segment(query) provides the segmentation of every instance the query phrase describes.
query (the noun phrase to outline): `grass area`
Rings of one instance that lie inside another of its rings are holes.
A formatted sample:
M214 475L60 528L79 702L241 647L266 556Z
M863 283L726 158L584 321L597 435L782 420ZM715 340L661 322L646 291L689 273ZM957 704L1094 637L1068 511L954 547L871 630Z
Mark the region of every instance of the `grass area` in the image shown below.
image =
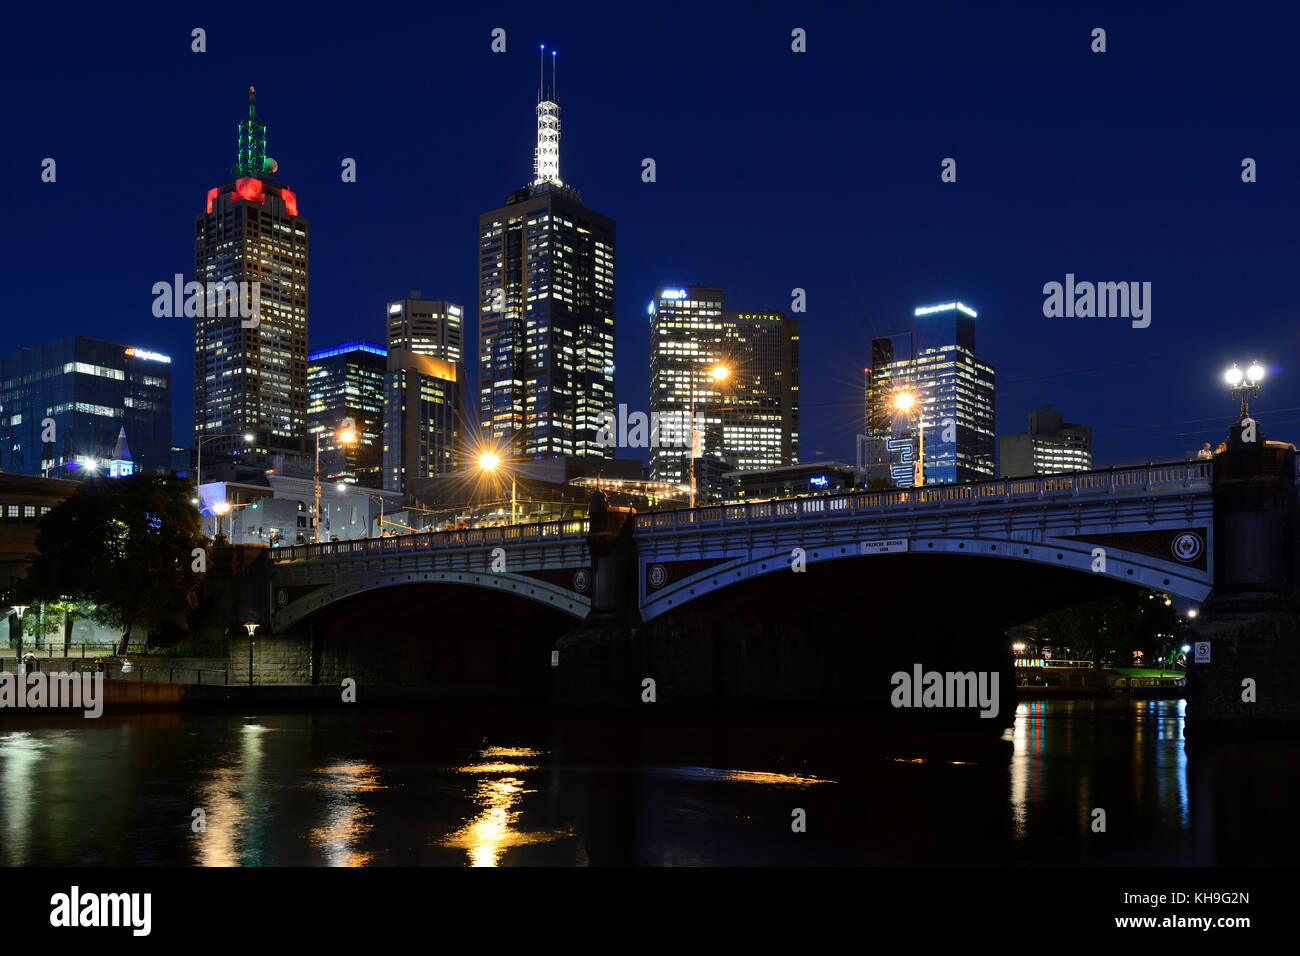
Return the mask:
M1144 668L1120 668L1116 667L1110 669L1114 672L1125 676L1134 677L1186 676L1186 671L1178 670L1163 670Z

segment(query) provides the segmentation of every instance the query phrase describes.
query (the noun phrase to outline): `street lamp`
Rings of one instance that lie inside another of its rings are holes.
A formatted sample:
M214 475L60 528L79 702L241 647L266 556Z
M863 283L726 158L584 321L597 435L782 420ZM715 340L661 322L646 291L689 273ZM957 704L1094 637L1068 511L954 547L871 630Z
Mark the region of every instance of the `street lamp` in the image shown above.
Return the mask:
M242 625L246 628L249 638L249 686L253 686L253 651L254 643L253 639L259 624L251 621Z
M320 441L320 430L314 433L315 441L314 496L315 502L313 521L315 543L320 544L320 506L321 492L319 463ZM340 429L336 437L340 444L355 444L358 440L357 429L354 421L350 418L345 418L340 425Z
M213 504L213 510L218 516L218 532L214 542L224 545L225 541L223 522L224 517L231 509L231 504L224 500Z
M696 504L695 453L696 446L695 411L695 380L698 364L692 364L689 371L690 415L689 483L689 508L694 509ZM712 382L719 385L730 376L731 371L725 364L717 364L707 372L708 376Z
M919 486L924 485L924 408L917 395L910 392L901 392L895 397L894 406L901 411L909 414L914 406L917 410L918 430L918 450L916 460L914 464L914 485Z
M202 446L206 443L215 439L237 437L237 433L224 433L199 438L196 444L197 459L196 464L196 478L195 485L197 498L193 502L198 505L202 517L201 488L201 462ZM241 435L246 444L250 444L256 439L253 432L245 432Z
M1263 380L1265 376L1265 369L1256 361L1243 373L1235 363L1224 373L1224 378L1229 387L1232 398L1241 400L1240 417L1243 420L1249 417L1248 397L1257 397Z
M496 473L502 463L500 456L494 452L488 451L479 456L478 465L487 473ZM511 503L510 522L513 526L516 522L516 475L512 469L510 474L511 482Z

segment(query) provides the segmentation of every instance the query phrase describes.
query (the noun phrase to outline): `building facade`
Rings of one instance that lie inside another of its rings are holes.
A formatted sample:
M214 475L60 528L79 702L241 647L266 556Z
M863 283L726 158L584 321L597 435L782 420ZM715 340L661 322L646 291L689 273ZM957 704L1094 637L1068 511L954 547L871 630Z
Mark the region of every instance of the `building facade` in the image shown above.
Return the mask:
M1028 416L1028 430L1024 433L1002 436L999 440L999 477L1011 477L1089 470L1093 467L1092 450L1092 431L1090 426L1064 422L1061 412L1052 410L1049 403L1043 410L1031 411Z
M308 359L308 412L310 433L319 437L322 475L372 488L383 487L383 436L385 377L387 370L387 349L374 343L356 340L311 353ZM343 435L345 422L350 425L349 434Z
M383 448L383 487L389 491L408 492L411 479L428 477L455 470L462 459L463 425L463 366L437 358L401 349L389 349L385 385Z
M308 297L309 232L307 219L299 214L297 196L275 177L279 166L266 153L266 127L255 118L255 93L250 87L248 117L238 125L238 156L229 181L208 191L205 211L195 218L195 279L200 302L194 317L195 361L194 392L195 440L222 435L204 446L204 456L213 462L225 454L263 461L273 448L304 439L307 433ZM254 446L245 445L239 436L248 430L257 436Z
M499 450L503 457L530 458L569 455L601 458L612 457L612 450L600 444L599 435L602 413L615 411L615 222L583 205L581 193L561 180L559 172L559 105L539 90L537 148L532 183L508 196L504 205L479 216L479 257L478 422L482 441Z
M976 311L957 301L915 309L914 332L872 340L872 363L867 372L865 431L869 440L911 441L914 456L924 460L924 483L951 483L995 477L994 421L995 403L995 369L977 356L975 341ZM899 395L911 397L911 408L899 408ZM900 487L915 483L905 476L898 483Z
M724 486L713 481L701 482L701 466L720 477L725 471L776 468L799 463L799 323L778 311L726 312L723 291L701 286L660 287L651 302L650 411L661 425L650 453L652 479L677 484L689 482L691 404L698 444L695 468L698 497L708 500ZM665 429L664 423L684 423L681 428ZM720 367L727 372L718 378L710 372ZM686 440L668 441L669 435Z
M144 349L77 335L0 357L0 472L72 478L88 467L106 474L123 428L129 441L134 472L167 473L171 466L171 357Z
M408 298L388 303L386 311L388 349L402 349L418 354L430 356L454 363L464 363L463 306L443 300L424 300L419 290L414 290Z

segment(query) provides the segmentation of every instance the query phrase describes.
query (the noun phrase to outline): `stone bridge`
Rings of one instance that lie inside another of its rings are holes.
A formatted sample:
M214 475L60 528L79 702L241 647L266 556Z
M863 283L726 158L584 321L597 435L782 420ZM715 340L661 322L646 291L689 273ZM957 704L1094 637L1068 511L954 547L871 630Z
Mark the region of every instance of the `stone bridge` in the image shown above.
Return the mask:
M452 583L507 593L551 607L582 621L594 609L612 611L635 600L634 621L648 621L704 595L759 576L789 571L797 562L807 565L850 559L897 560L916 554L992 557L1007 560L1009 574L1020 563L1054 566L1164 591L1198 604L1207 596L1215 580L1213 463L1207 460L867 493L821 496L636 515L619 533L631 537L637 583L633 593L614 595L610 588L621 575L603 575L591 552L591 527L587 520L419 534L295 546L271 554L271 630L278 634L347 597L369 590L418 583Z

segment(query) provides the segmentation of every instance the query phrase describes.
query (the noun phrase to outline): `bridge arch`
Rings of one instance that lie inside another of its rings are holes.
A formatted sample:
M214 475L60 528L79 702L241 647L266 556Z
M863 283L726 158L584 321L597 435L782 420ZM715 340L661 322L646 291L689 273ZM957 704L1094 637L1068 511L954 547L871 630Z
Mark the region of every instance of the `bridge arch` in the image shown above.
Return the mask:
M524 574L505 572L482 572L466 570L429 570L372 571L326 584L285 604L272 614L272 630L279 634L333 605L357 595L386 588L422 583L443 583L481 588L487 591L497 591L552 608L579 620L585 619L590 610L590 599L562 586Z

